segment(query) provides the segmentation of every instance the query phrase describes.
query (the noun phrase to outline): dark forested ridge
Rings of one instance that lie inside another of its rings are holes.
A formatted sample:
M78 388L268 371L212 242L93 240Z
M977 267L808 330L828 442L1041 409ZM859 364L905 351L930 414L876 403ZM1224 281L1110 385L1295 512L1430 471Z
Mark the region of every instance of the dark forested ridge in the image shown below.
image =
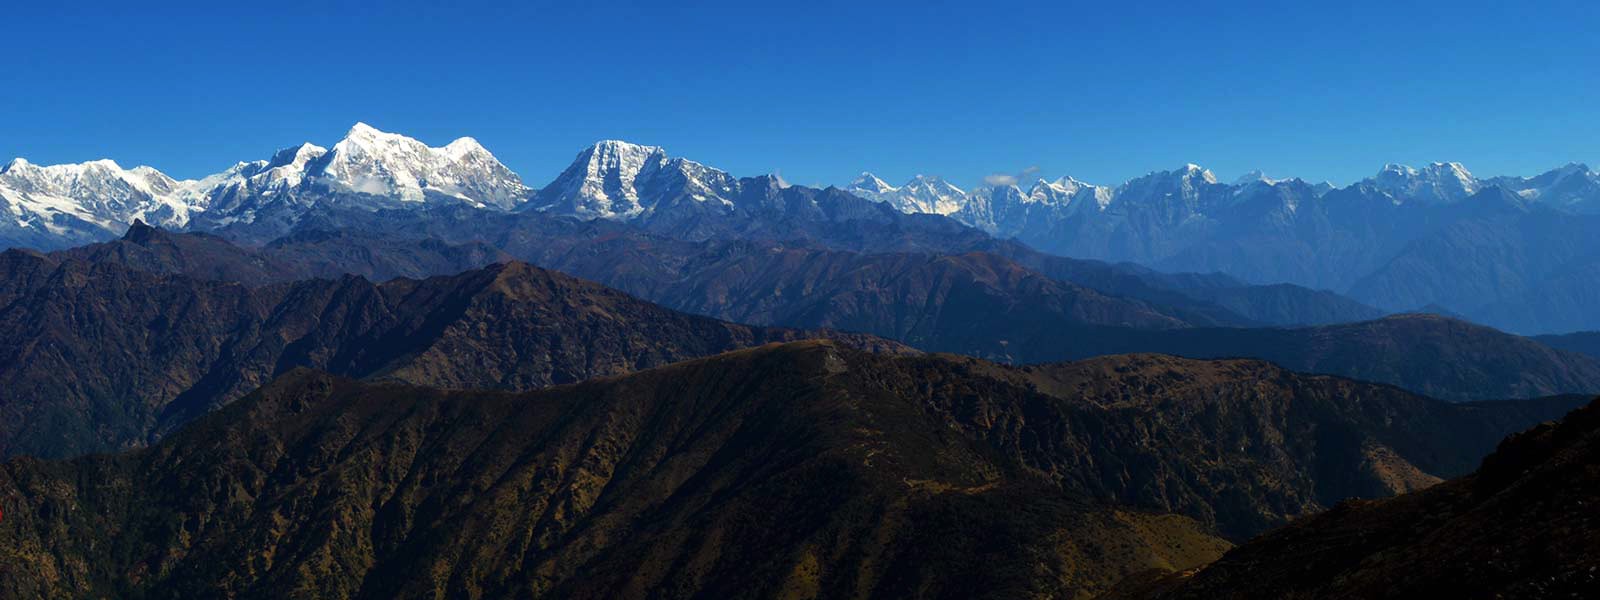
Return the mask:
M0 260L0 389L0 449L6 453L63 456L139 445L300 365L351 376L389 378L441 386L524 389L620 373L765 342L809 338L817 333L739 325L671 311L593 283L516 262L425 280L399 279L380 284L352 276L253 287L180 275L159 275L120 266L8 250ZM853 334L831 334L871 347L898 349L898 344Z
M321 597L463 596L610 597L682 596L1082 597L1107 588L1129 572L1194 568L1220 555L1229 543L1350 496L1382 496L1420 488L1466 469L1502 434L1542 419L1564 402L1449 405L1389 388L1330 377L1298 375L1263 363L1126 356L1024 369L953 356L894 356L856 351L831 341L758 347L625 375L524 393L443 391L395 383L362 383L301 368L142 451L56 462L17 458L0 470L6 517L0 525L0 572L6 597L152 596Z
M1386 383L1449 400L1516 398L1600 391L1600 358L1555 350L1524 338L1458 320L1418 315L1305 327L1241 327L1250 320L1221 306L1248 303L1260 314L1285 304L1308 308L1330 320L1367 314L1334 298L1284 286L1242 287L1228 277L1166 274L1045 256L1013 243L992 244L992 251L947 255L924 253L858 253L793 243L748 240L693 242L655 236L614 224L516 216L525 229L497 233L496 222L471 211L465 214L511 256L602 283L673 309L756 325L858 331L896 340L924 350L953 352L1019 363L1058 361L1114 353L1160 352L1200 358L1247 357L1270 360L1296 370L1334 374ZM250 282L263 271L303 277L345 269L371 278L398 273L419 274L503 256L476 243L457 245L433 240L398 242L382 219L332 213L331 222L354 220L381 233L355 233L348 229L301 232L258 250L243 250L219 238L136 228L121 240L64 254L166 272ZM462 234L435 221L415 220L418 232Z
M1485 598L1583 598L1600 588L1600 524L1592 509L1600 494L1600 401L1560 420L1508 438L1473 474L1422 490L1383 500L1350 501L1247 543L1190 577L1139 577L1126 582L1118 598L1403 598L1426 597Z

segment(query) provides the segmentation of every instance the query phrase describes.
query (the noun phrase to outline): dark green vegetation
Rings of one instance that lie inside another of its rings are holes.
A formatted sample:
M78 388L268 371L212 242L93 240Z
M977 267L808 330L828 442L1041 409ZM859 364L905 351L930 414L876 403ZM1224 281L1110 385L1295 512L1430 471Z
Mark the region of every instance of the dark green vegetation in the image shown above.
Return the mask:
M18 458L0 470L0 578L4 597L146 596L319 597L819 597L1088 597L1133 572L1194 568L1220 555L1228 543L1351 496L1387 496L1464 472L1500 436L1564 410L1573 400L1452 406L1381 386L1331 377L1298 375L1261 362L1128 356L1018 369L965 357L868 354L827 341L766 346L532 393L446 392L394 383L362 383L301 369L194 423L149 449L56 462Z
M1595 309L1600 290L1600 236L1594 235L1600 220L1594 214L1570 215L1528 202L1506 190L1492 187L1467 200L1454 216L1402 246L1384 265L1354 283L1347 292L1377 306L1403 308L1440 305L1461 313L1478 322L1491 323L1511 331L1530 334L1590 329L1600 325Z
M1600 517L1593 508L1600 497L1600 404L1599 400L1554 424L1547 424L1508 438L1473 474L1423 490L1384 500L1352 501L1259 538L1228 553L1224 558L1191 577L1142 578L1128 584L1129 597L1192 598L1588 598L1600 587Z
M111 262L94 263L10 250L0 255L0 425L0 453L63 456L141 445L299 365L351 376L392 378L438 386L525 389L620 373L766 342L815 336L793 330L743 326L674 312L592 283L517 263L422 280L398 279L380 285L352 276L255 287L133 270ZM895 344L862 336L840 334L865 346L895 348Z

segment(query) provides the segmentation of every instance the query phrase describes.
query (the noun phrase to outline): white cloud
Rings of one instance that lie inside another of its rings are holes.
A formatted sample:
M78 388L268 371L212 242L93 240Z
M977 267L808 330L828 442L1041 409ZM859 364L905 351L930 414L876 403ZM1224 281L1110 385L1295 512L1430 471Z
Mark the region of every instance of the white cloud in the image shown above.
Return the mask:
M1003 174L992 174L984 177L984 183L989 186L996 187L1015 185L1019 179L1016 176Z
M1015 174L994 173L983 178L986 186L996 187L1016 185L1021 182L1030 181L1036 177L1040 171L1039 166L1030 166Z

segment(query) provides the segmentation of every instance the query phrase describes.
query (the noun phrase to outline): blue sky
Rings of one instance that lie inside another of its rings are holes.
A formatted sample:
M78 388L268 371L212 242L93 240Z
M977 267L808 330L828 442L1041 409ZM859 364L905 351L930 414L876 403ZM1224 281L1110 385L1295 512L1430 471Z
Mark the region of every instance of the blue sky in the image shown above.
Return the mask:
M40 164L110 157L126 165L150 164L182 178L200 176L302 141L331 144L357 120L437 144L471 134L536 187L549 181L584 145L613 137L650 144L744 176L777 171L795 183L846 183L864 168L897 183L917 173L940 174L961 185L1028 168L1105 184L1195 161L1229 179L1249 169L1349 183L1389 162L1461 161L1478 174L1529 174L1570 161L1600 162L1600 9L1583 2L1467 2L1444 3L1115 3L810 2L801 4L675 2L478 5L233 3L228 6L7 6L0 24L0 157L24 156Z

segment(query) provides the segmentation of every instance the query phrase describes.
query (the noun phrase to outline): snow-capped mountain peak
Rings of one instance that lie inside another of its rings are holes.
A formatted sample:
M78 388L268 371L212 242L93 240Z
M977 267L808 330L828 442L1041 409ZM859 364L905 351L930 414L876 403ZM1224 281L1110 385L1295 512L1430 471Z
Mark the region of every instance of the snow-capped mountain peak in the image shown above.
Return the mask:
M1123 189L1148 185L1165 186L1194 186L1198 184L1212 184L1217 183L1217 179L1212 171L1193 163L1188 163L1176 169L1152 171L1143 176L1128 180L1120 187Z
M458 161L466 157L474 155L487 155L490 153L475 138L469 137L461 137L451 142L443 147L445 154Z
M532 203L539 210L590 218L630 219L652 212L663 203L691 202L723 207L732 206L738 181L727 173L686 159L671 157L660 147L635 144L619 140L603 140L581 151L570 166L549 185L541 189Z
M328 153L328 149L309 143L303 144L278 151L265 165L261 165L249 177L251 187L263 193L276 193L299 186L304 180L313 163Z
M890 185L885 181L869 172L862 172L859 177L845 188L847 191L856 192L860 192L866 194L881 194L895 191L897 189ZM878 198L867 198L876 200Z
M1510 190L1526 200L1535 201L1563 210L1584 214L1600 214L1600 173L1593 172L1585 163L1573 162L1533 177L1496 177L1483 182L1483 187L1495 186Z
M1476 185L1476 178L1459 162L1440 163L1436 162L1429 165L1425 170L1430 178L1450 181L1463 187Z
M1069 195L1074 194L1087 187L1095 187L1091 184L1085 183L1069 176L1065 176L1053 181L1049 181L1043 178L1038 179L1031 189L1034 190L1047 189L1057 193Z
M527 191L518 177L471 138L461 138L444 147L434 148L412 138L379 130L358 121L342 139L310 166L309 179L333 190L396 198L404 202L421 202L431 193L458 198L475 204L510 208L522 200ZM296 156L311 150L307 145L300 148Z
M269 159L237 163L233 167L186 186L182 194L192 204L206 208L202 225L212 228L254 223L265 214L276 215L267 223L291 221L311 206L324 202L342 203L353 201L364 208L415 205L427 200L464 202L477 207L513 208L526 200L528 191L519 178L472 138L459 138L444 147L434 148L407 136L382 131L359 121L331 149L307 142L277 151ZM365 198L348 198L347 194L362 194Z
M23 157L15 157L3 167L0 167L0 176L14 169L24 169L33 165Z
M876 199L887 203L903 212L916 212L949 215L959 211L969 203L969 196L967 192L937 176L931 176L918 174L907 182Z
M307 142L299 145L283 149L275 153L269 164L269 168L294 164L303 166L326 153L327 149Z
M1392 196L1396 204L1414 201L1430 204L1447 204L1461 200L1477 192L1481 187L1479 182L1462 164L1455 162L1434 162L1420 169L1393 163L1387 164L1375 175L1365 182Z
M1188 163L1180 170L1184 178L1197 178L1207 183L1217 183L1217 178L1210 170L1206 169L1195 163Z
M562 193L562 200L571 201L575 213L592 213L596 216L633 216L643 211L636 184L641 173L657 171L665 158L665 152L658 147L638 145L618 140L602 140L581 153L570 168L553 183L544 189Z
M112 160L103 159L71 164L38 166L20 157L9 162L0 173L0 207L7 207L17 227L38 229L62 236L76 235L95 236L97 231L116 233L130 219L139 218L168 227L180 227L188 223L191 214L199 209L184 200L180 193L190 182L180 182L151 167L143 166L125 169Z
M658 146L644 145L617 139L604 139L596 143L590 148L602 154L645 154L664 153L664 149Z
M634 144L619 140L604 140L597 143L588 151L589 155L585 163L587 176L584 183L600 185L600 179L607 174L615 174L621 183L625 194L635 193L633 186L640 173L651 167L658 167L660 162L666 159L665 151L659 147ZM594 188L595 193L604 194L604 189Z
M1270 185L1274 185L1283 180L1270 178L1261 170L1252 170L1242 175L1234 181L1233 185L1238 186L1244 186L1256 183L1264 183Z
M347 149L353 146L374 147L386 145L390 146L413 147L422 143L414 139L400 134L385 132L363 122L357 122L348 130L343 138L335 146L336 150L343 143Z
M383 132L358 121L332 149L318 168L318 176L328 183L345 187L350 191L375 195L394 195L405 201L420 202L424 196L421 172L433 162L429 148L420 142L404 136Z
M1096 212L1103 211L1113 199L1113 189L1083 182L1069 176L1065 176L1053 181L1038 179L1023 198L1024 202L1062 209L1072 213L1083 211Z

